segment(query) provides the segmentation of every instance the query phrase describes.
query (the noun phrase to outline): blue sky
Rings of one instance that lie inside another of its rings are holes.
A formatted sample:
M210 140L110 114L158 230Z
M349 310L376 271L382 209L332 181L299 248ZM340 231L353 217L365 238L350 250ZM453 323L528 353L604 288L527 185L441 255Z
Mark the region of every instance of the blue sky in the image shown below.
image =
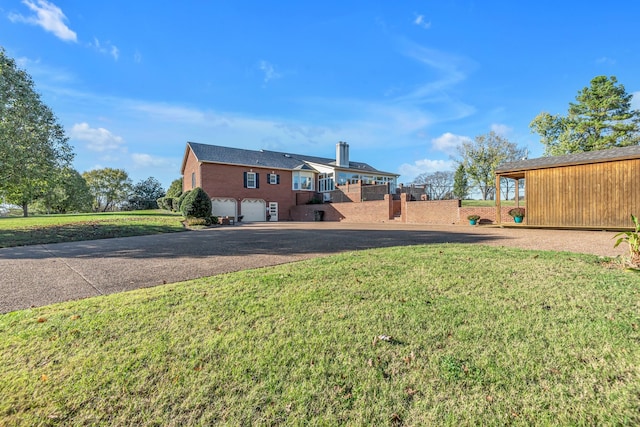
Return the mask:
M299 2L229 1L137 1L1 0L0 5L0 44L33 78L44 102L52 108L65 128L76 153L75 168L81 172L100 167L124 168L135 182L153 175L166 187L178 176L187 141L250 149L266 149L334 158L337 141L349 142L351 160L366 162L381 170L399 173L406 184L420 173L455 169L452 159L458 143L493 130L528 149L530 158L542 155L543 147L527 125L541 111L564 114L580 89L598 75L616 76L634 98L634 108L640 108L639 1L611 1L603 3L548 1L348 1Z

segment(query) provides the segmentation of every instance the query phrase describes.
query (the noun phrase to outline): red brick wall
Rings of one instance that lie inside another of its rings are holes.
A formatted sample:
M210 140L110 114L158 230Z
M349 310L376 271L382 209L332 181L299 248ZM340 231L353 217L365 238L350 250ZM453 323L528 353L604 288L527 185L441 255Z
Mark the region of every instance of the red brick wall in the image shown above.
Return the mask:
M481 218L479 223L496 223L496 216L497 210L495 206L493 207L464 207L460 208L460 221L463 222L467 221L467 215L478 214ZM508 213L514 206L501 206L501 223L514 223L514 220ZM526 214L523 221L523 223L526 223Z
M454 224L460 222L460 215L459 211L460 201L456 200L417 201L407 201L409 194L402 194L403 205L402 203L403 215L406 211L406 223L436 224Z
M371 201L359 203L330 203L294 206L291 210L291 218L295 221L314 221L315 215L314 211L319 210L324 211L324 221L337 221L359 223L386 222L392 218L392 206L390 198L388 196L385 200L377 201Z
M193 153L189 147L186 161L185 166L183 173L183 187L182 191L192 190L194 188L200 186L200 170L198 161ZM195 173L196 185L192 187L192 174Z
M247 198L264 200L268 202L278 202L278 221L291 220L290 210L296 203L296 191L292 191L292 171L255 167L249 167L209 163L203 163L200 167L200 178L196 184L203 188L211 198L218 197L235 198L238 204L238 215L242 215L241 208L241 200ZM244 172L254 172L258 174L259 188L244 188ZM268 184L267 175L273 173L280 175L280 184ZM191 177L187 173L187 167L185 167L184 181L188 190L191 183Z

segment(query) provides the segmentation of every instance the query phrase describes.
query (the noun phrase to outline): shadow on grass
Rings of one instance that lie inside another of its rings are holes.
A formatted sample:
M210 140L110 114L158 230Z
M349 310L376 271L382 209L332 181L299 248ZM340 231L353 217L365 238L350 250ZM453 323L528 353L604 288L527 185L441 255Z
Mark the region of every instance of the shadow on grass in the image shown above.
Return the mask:
M165 225L138 224L132 223L124 225L102 223L74 223L69 224L29 229L7 230L0 230L0 248L67 242L75 242L102 239L172 233L185 230L180 227Z

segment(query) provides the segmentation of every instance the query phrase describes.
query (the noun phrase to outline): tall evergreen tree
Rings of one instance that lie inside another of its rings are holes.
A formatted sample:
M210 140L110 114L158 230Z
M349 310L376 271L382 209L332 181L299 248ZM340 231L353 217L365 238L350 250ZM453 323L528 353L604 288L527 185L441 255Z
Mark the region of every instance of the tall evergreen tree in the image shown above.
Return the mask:
M463 164L459 164L458 168L456 170L454 175L453 192L454 197L461 200L465 199L468 195L469 191L469 186L467 177L464 166Z
M624 86L618 83L616 77L598 76L591 80L590 86L582 89L575 98L577 102L569 104L568 116L552 115L547 112L540 113L530 124L531 131L539 134L547 155L559 155L635 145L640 144L640 110L631 110L631 102L633 95L626 93Z

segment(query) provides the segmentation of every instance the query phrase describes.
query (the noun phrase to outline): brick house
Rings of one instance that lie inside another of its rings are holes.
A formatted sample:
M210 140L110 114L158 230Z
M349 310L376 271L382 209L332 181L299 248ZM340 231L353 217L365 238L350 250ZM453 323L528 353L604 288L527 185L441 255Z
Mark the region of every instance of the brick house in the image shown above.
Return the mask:
M198 187L203 188L212 199L213 216L243 217L244 222L292 220L291 210L295 205L305 204L314 198L327 202L338 185L361 183L388 183L389 191L394 193L397 183L398 174L380 171L365 163L349 161L349 145L343 141L336 144L336 158L332 159L264 150L257 151L188 142L182 164L183 192Z

